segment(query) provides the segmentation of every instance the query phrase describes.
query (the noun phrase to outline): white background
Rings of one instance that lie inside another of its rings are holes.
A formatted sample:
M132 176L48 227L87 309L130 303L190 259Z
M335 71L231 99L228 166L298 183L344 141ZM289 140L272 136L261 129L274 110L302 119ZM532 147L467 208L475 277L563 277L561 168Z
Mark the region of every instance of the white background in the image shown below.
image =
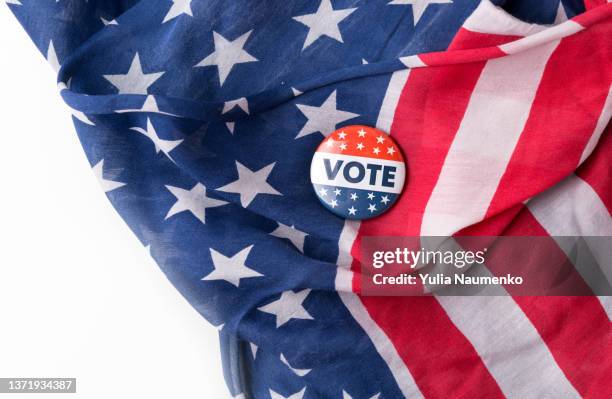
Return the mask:
M94 177L76 136L70 115L56 90L55 75L6 6L0 1L0 358L0 377L77 377L77 394L52 394L51 398L200 398L213 399L229 397L222 376L217 333L176 291L109 203ZM24 396L0 394L4 398Z

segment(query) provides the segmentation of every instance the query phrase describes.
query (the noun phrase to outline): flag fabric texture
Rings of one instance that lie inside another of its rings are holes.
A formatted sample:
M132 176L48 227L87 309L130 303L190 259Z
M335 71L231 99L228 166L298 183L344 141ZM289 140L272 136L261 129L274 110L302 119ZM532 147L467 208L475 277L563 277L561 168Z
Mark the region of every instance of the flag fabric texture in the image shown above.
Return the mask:
M107 196L180 293L219 330L225 377L231 397L275 399L350 398L612 398L612 302L609 297L531 297L509 296L463 297L427 295L412 297L360 297L359 248L361 236L417 235L473 235L612 236L612 138L608 128L612 107L612 5L603 0L283 0L88 0L7 0L8 5L58 74L58 87L73 116L76 129L90 163ZM403 151L408 166L404 190L394 207L382 216L361 223L337 218L321 206L309 182L310 159L324 136L348 124L374 126L392 135ZM578 275L586 286L597 282Z

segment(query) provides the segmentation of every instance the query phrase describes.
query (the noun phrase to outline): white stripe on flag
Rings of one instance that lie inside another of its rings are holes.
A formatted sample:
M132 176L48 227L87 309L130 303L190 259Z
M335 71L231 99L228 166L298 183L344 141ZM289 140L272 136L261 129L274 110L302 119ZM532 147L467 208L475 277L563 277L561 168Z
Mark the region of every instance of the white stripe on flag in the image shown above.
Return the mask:
M558 44L554 42L519 54L487 62L474 89L462 121L447 155L437 183L426 206L421 229L421 236L450 236L463 228L479 221L484 217L525 125L539 84L548 59Z
M501 8L496 6L489 1L486 0L481 2L477 8L463 24L463 28L473 32L498 35L528 36L541 31L549 27L544 25L531 24L518 19Z
M377 128L387 133L390 133L396 110L401 94L405 86L410 73L410 69L405 69L393 73L392 75L386 92L381 107L376 125Z
M499 385L505 396L509 398L579 398L580 396L558 366L548 348L533 325L510 296L483 296L467 297L438 296L437 299L453 322L472 344L486 366Z
M389 338L370 316L363 304L358 296L352 293L340 292L340 297L351 314L367 334L382 358L387 364L396 381L399 388L406 398L424 398L421 393L412 376Z
M501 50L507 54L516 54L531 49L536 50L538 46L547 45L552 42L552 43L557 42L563 38L574 34L584 29L583 26L571 20L569 20L527 37L498 46Z
M587 264L576 263L576 268L590 286L601 283L600 278L606 278L608 283L612 283L612 271L609 266L612 259L612 248L600 240L588 238L591 236L612 236L612 219L606 207L597 194L587 182L575 175L571 175L557 185L528 202L527 206L535 218L550 235L555 237L560 246L572 260L571 251L576 240L571 240L559 238L565 236L583 236L595 261L595 268L589 268ZM612 311L610 302L599 298L608 316L612 321Z
M399 388L406 398L419 398L423 397L412 376L389 338L371 317L358 296L345 288L346 284L351 288L352 279L347 280L346 276L352 276L350 269L352 262L351 250L358 233L360 222L346 220L339 238L339 254L337 262L338 267L336 281L336 288L341 299L351 314L371 340L378 353L388 366Z

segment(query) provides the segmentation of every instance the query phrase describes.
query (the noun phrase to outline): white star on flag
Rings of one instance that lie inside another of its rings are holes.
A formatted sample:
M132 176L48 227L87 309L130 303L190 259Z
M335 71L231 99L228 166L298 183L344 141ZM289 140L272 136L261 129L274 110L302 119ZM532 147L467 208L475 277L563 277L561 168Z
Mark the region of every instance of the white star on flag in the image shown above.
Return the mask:
M298 108L307 119L306 123L295 138L300 138L314 133L319 132L325 136L327 136L336 130L336 125L343 122L356 117L360 115L349 112L338 110L337 108L336 91L334 90L321 106L313 106L302 104L295 104Z
M114 26L118 25L118 23L115 19L109 20L106 19L102 17L100 17L101 22L106 26L111 26L116 25Z
M141 108L137 109L116 109L115 112L118 113L139 112L140 113L156 113L164 115L172 116L176 116L175 114L164 112L159 109L156 99L153 95L148 95L145 99Z
M309 373L313 369L297 369L291 366L285 357L281 352L280 358L281 362L285 364L289 369L297 375L301 377L303 377Z
M260 311L274 315L276 318L276 327L278 328L290 321L292 319L315 320L305 309L302 304L311 291L310 289L305 289L296 293L292 291L286 291L282 293L280 298L264 306L258 308Z
M104 170L103 166L104 164L104 159L101 159L95 166L91 167L94 174L102 188L105 193L112 191L118 188L126 185L126 183L111 180L103 178Z
M348 208L348 211L350 215L356 215L357 209L352 206L350 207L352 208Z
M169 157L170 157L169 153L184 141L182 140L169 140L161 139L158 135L151 122L149 118L147 118L147 126L146 130L139 127L132 127L129 129L140 133L149 138L154 144L156 153L159 153L161 151Z
M413 26L417 26L416 25L424 13L427 7L432 4L449 4L453 2L452 0L394 0L387 4L392 5L412 5L413 19Z
M238 175L238 179L222 187L216 189L216 190L230 193L239 193L241 205L245 208L247 208L258 194L283 195L266 182L275 165L274 163L268 165L255 172L251 170L237 161L236 164Z
M311 14L293 17L293 19L307 26L309 30L302 49L302 51L322 36L327 36L341 43L344 43L338 24L356 10L356 8L351 8L339 10L334 10L330 0L322 0L316 12Z
M288 226L278 222L278 226L275 230L270 233L270 235L275 237L289 240L300 252L304 253L304 247L305 239L308 234L297 229L296 229L294 225Z
M253 343L250 343L250 348L252 353L253 359L255 359L257 354L258 348L258 346Z
M188 16L193 16L191 5L192 0L172 0L172 5L161 24L166 22L183 14L190 15Z
M201 279L204 281L223 280L239 288L240 280L245 278L262 277L262 274L248 267L245 263L248 256L254 245L250 245L229 258L228 257L210 247L211 258L215 269Z
M56 73L58 72L61 66L56 53L52 40L50 40L47 52L47 57L46 57L48 62Z
M269 390L270 395L271 399L303 399L304 393L305 393L306 387L303 388L303 389L289 396L285 396L281 395L274 391L270 389Z
M146 73L143 72L138 52L136 53L126 74L103 75L103 77L119 90L119 94L148 94L148 88L164 74L164 72Z
M74 117L84 123L95 127L95 123L90 120L83 112L75 109L71 107L65 102L64 103L68 108L73 117ZM60 93L64 90L68 90L70 85L71 80L69 79L67 84L63 82L59 82L58 85L58 89Z
M231 100L225 102L223 107L222 114L224 114L230 111L236 107L237 106L241 109L247 114L249 114L249 107L247 99L243 96L242 98Z
M167 185L165 186L177 199L176 203L171 207L166 216L165 220L176 214L186 211L191 212L200 222L205 223L205 219L206 209L209 208L221 206L229 203L228 202L211 198L206 195L206 188L202 183L197 183L191 190L187 190L177 187Z
M347 392L343 390L343 398L341 399L353 399ZM379 399L380 395L380 393L378 393L376 394L369 398L371 399Z
M217 66L220 80L220 85L223 85L229 74L236 64L259 61L243 49L245 44L252 32L251 30L231 42L218 33L213 31L214 47L215 51L194 66L196 67Z

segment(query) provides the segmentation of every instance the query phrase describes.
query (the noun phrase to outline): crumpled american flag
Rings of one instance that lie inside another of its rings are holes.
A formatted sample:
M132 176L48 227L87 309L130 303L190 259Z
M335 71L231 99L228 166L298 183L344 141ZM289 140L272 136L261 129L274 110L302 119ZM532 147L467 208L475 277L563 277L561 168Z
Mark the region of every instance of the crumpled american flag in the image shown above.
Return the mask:
M612 303L609 297L454 297L430 295L417 297L367 297L358 295L359 245L362 236L417 235L612 235L611 135L607 128L612 110L612 5L603 0L300 0L88 0L6 0L10 8L57 72L60 92L71 111L84 150L109 199L172 282L200 314L219 329L225 378L232 398L352 398L612 398ZM373 125L395 137L409 165L406 184L399 202L385 215L362 223L338 219L319 204L307 176L312 155L324 136L347 124Z

